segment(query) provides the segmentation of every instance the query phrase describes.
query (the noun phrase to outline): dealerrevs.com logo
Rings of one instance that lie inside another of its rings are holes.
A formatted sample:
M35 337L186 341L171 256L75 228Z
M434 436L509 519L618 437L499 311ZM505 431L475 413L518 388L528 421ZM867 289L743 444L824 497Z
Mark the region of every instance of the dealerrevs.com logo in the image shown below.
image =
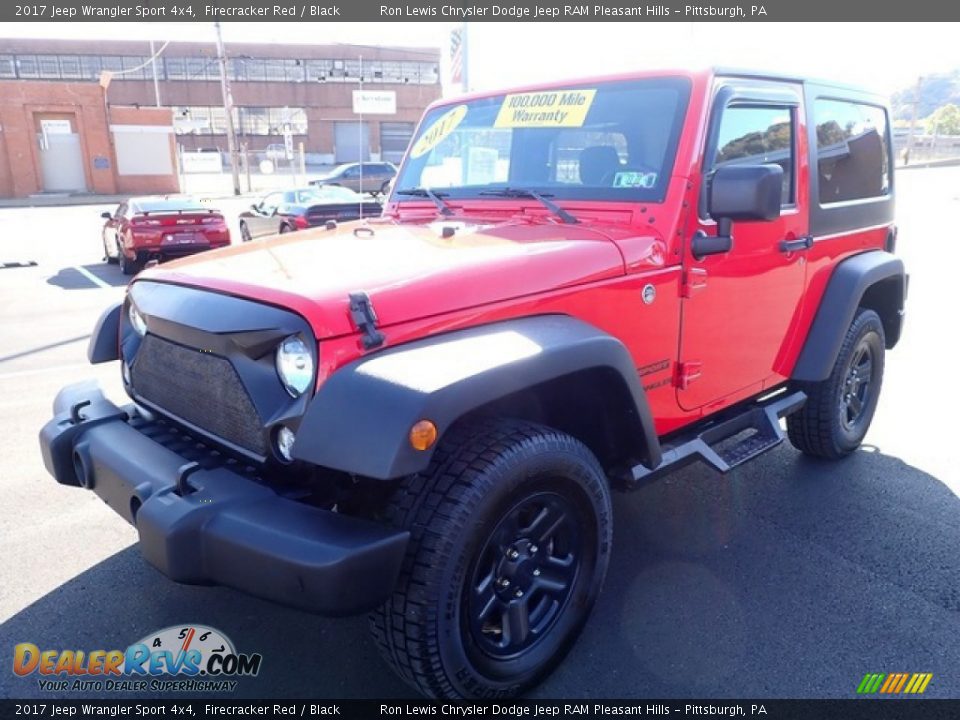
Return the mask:
M21 643L14 646L13 673L22 677L37 675L40 689L50 691L112 691L125 692L148 691L233 691L239 682L232 678L258 675L262 659L259 653L238 653L229 637L214 628L195 624L169 627L150 634L122 650L42 650L34 643Z

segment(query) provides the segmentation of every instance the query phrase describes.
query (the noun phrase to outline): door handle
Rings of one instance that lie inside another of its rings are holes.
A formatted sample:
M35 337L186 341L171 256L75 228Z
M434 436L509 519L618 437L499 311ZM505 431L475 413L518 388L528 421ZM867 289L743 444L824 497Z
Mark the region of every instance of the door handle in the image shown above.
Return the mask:
M779 245L780 252L792 252L809 249L813 244L813 240L812 236L806 236L791 240L782 240Z

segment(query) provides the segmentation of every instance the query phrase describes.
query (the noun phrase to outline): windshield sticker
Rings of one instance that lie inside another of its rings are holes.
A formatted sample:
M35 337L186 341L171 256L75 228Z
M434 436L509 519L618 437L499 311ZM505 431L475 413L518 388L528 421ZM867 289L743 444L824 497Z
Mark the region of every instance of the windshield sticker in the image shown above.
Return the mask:
M591 106L597 89L584 89L512 94L505 97L493 127L510 128L539 127L581 127Z
M429 152L450 135L464 119L468 110L467 105L459 105L440 116L435 122L426 129L412 148L410 154L411 158L417 158Z
M645 172L628 171L624 172L617 172L614 176L613 183L613 187L618 188L643 188L650 189L655 187L657 178L657 172Z

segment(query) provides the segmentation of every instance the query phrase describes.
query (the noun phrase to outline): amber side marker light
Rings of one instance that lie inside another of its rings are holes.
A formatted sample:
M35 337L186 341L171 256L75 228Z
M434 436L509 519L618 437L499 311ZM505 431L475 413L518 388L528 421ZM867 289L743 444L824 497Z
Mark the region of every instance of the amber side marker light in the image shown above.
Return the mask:
M412 426L409 435L409 440L412 447L417 450L423 451L429 449L437 441L438 433L436 426L430 420L420 420Z

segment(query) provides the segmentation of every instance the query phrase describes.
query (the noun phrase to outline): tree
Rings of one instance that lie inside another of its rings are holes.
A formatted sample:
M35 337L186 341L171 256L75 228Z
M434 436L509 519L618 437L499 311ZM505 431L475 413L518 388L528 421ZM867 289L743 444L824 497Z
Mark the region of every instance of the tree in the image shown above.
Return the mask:
M947 104L938 108L925 120L926 128L928 134L948 135L960 135L960 105L954 104Z

